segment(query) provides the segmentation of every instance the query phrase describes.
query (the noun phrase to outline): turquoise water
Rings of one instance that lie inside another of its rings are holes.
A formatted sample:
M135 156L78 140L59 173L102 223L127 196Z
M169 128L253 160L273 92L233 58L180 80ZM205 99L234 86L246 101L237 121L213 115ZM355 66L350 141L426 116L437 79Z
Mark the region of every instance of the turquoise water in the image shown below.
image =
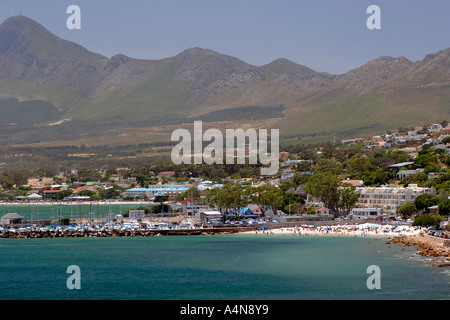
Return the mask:
M132 204L128 203L121 204L119 203L114 203L110 204L93 202L92 204L71 204L67 203L59 205L57 204L34 204L30 203L16 204L0 204L0 217L8 213L16 213L25 217L25 219L29 221L44 220L55 220L67 217L74 219L79 219L90 218L99 219L114 218L116 214L122 214L131 209L135 209L141 206L148 206L148 203L137 202Z
M0 239L0 299L41 299L50 300L57 299L194 300L238 300L371 299L393 299L397 300L428 299L450 299L450 276L448 269L431 267L427 261L414 255L415 249L397 244L386 245L386 239L352 237L232 234L234 235L114 238L18 239ZM79 266L81 273L81 289L69 290L65 282L69 276L65 271L70 264ZM369 265L379 265L381 272L381 289L369 290L366 285L367 278L371 275L366 272Z

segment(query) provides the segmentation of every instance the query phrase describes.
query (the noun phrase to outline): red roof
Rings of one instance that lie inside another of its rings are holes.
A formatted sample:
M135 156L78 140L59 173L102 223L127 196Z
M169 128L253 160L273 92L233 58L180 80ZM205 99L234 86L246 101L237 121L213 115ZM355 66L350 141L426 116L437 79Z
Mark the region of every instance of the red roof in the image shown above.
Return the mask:
M194 203L193 202L197 203L198 202L194 199L189 197L187 198L186 198L180 203L184 204L188 202Z

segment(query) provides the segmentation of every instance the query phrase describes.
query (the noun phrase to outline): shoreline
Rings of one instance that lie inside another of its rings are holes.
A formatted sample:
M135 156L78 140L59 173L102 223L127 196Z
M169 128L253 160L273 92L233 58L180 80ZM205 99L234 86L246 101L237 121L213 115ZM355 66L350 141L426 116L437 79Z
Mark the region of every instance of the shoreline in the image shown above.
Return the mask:
M76 205L74 204L80 205L101 204L109 205L110 204L120 204L131 205L135 204L137 205L154 204L158 204L152 201L103 201L99 200L91 201L46 201L41 200L37 201L8 201L0 202L0 205L25 205L23 204L30 205Z
M391 243L398 243L402 244L406 246L413 246L418 249L417 254L424 257L445 258L445 263L437 265L441 267L446 266L450 266L450 245L441 238L435 238L431 236L423 235L403 235L392 239Z
M248 234L284 235L327 236L339 236L362 237L379 237L386 238L420 234L420 230L416 230L411 228L407 228L394 230L391 229L388 233L383 231L388 229L379 230L379 227L366 227L344 226L327 226L313 227L306 225L301 225L303 226L284 227L265 230L260 230L244 231Z

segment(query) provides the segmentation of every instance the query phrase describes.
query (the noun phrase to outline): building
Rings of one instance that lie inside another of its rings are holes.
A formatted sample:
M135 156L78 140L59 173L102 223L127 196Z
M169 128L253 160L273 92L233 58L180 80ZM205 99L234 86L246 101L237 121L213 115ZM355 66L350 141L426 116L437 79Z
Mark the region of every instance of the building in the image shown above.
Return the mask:
M433 188L427 188L419 187L415 184L411 184L407 187L394 187L390 186L378 187L367 187L357 188L356 191L359 192L359 198L354 207L369 208L382 208L386 213L395 214L398 208L408 202L413 202L418 195L428 193L434 196L437 191Z
M45 198L50 198L54 195L62 191L63 190L45 190L43 191L44 197Z
M409 166L414 165L414 162L402 162L400 163L392 164L388 166L389 170L395 170L405 167Z
M122 195L123 197L142 198L146 197L148 198L152 198L156 195L166 195L172 198L179 194L180 194L190 189L187 185L170 185L162 184L160 185L150 185L146 188L132 188L125 191Z
M424 169L416 169L414 170L400 170L396 175L396 179L401 180L399 179L407 178L415 174L422 172L424 172Z
M289 169L284 170L281 175L281 180L285 180L293 178L295 173L292 169L289 168Z
M331 214L329 209L325 207L320 207L316 209L316 214L321 215L329 215Z
M289 159L283 162L282 162L280 166L283 168L287 167L291 167L304 162L308 162L311 160L297 160Z
M175 175L175 171L163 171L159 173L158 176L158 177L162 178L163 177L167 177L169 178L174 176Z
M378 217L383 215L383 211L382 208L353 208L350 213L353 219L367 219L370 217Z
M362 138L353 138L355 139L350 139L342 140L341 143L343 144L347 144L352 145L363 142L365 140Z
M1 224L5 226L6 225L22 224L24 221L25 220L24 217L16 213L9 213L1 217Z
M192 216L198 215L202 210L204 210L208 209L208 206L204 204L198 203L195 199L187 198L181 202L182 209L187 215Z
M218 188L222 188L223 186L223 184L214 183L211 181L202 181L197 185L197 189L201 191L209 190L211 189Z
M141 219L145 217L145 210L129 210L129 218Z
M223 214L219 211L204 211L200 213L200 217L202 222L211 223L220 223L222 219Z
M428 129L429 129L430 132L438 132L443 129L442 125L440 124L431 124Z
M347 180L342 180L341 183L345 184L349 184L356 187L362 187L364 184L363 180L359 180L345 179Z

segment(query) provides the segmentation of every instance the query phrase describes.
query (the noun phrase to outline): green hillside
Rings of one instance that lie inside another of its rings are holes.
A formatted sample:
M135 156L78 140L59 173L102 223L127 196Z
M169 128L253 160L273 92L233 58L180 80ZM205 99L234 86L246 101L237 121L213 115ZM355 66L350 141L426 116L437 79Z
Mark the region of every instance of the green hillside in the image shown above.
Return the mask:
M187 90L189 83L176 84L173 80L174 74L176 71L175 65L169 64L156 73L152 75L147 79L133 86L124 93L120 91L113 92L104 96L98 97L69 113L70 117L81 120L106 122L104 121L142 121L151 119L155 117L166 116L172 114L184 114L189 110L183 107L190 96Z
M2 124L19 125L33 125L41 123L46 123L60 119L61 114L52 103L46 101L36 100L27 101L21 102L14 98L8 99L0 100L0 114L1 116L0 121Z

